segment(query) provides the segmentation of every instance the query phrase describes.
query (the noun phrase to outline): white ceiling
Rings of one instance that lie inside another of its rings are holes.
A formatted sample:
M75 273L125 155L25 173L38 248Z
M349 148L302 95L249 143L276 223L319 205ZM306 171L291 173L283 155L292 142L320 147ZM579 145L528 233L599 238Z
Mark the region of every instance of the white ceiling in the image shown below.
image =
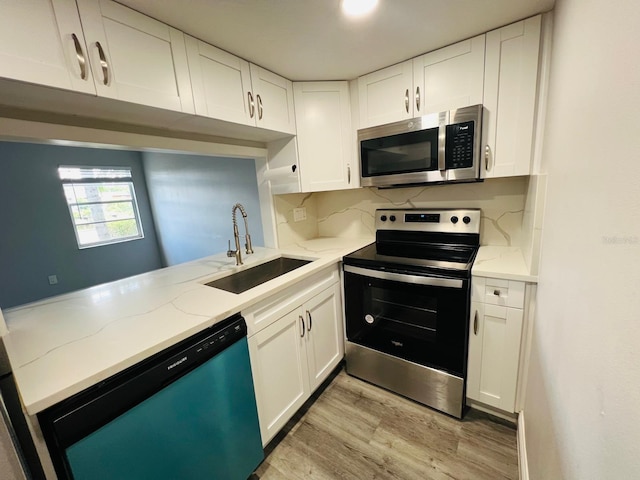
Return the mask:
M350 20L341 16L339 0L117 0L121 3L292 80L348 80L378 69L553 8L554 0L380 0L375 14L365 19Z

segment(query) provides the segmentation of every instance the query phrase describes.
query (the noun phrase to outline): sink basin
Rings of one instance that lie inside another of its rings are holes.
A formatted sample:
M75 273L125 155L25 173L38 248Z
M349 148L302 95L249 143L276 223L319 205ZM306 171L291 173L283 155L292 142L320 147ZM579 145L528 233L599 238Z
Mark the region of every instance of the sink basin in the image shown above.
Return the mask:
M309 260L303 260L286 257L281 257L276 259L207 283L206 285L233 293L241 293L252 288L312 262Z

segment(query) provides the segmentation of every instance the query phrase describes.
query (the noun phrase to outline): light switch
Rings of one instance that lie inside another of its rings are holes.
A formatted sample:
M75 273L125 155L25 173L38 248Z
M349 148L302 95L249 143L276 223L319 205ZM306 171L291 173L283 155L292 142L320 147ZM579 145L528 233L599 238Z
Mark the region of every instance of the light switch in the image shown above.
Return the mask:
M54 285L58 283L57 275L49 275L48 277L48 281L50 285Z

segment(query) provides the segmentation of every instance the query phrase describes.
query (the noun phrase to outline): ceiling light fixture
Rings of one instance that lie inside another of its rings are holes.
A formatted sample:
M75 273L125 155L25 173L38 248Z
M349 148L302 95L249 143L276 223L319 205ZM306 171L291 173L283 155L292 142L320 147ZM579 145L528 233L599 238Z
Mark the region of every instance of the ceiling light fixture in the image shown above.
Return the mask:
M366 15L374 10L379 0L342 0L341 4L343 13L348 16L354 17L358 17Z

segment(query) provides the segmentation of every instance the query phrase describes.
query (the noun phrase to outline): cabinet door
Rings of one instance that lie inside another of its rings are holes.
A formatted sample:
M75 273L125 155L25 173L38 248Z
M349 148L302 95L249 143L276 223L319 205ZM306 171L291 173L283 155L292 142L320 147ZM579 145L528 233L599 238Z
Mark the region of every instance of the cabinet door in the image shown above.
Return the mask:
M470 329L467 384L467 397L508 412L514 412L523 318L523 309L511 308L472 302Z
M347 81L337 82L302 82L294 83L294 94L300 173L303 192L334 190L359 187L359 182L352 167L353 161L352 156L354 139L351 124L349 86Z
M328 376L344 356L344 349L342 319L341 294L340 284L336 284L302 305L307 319L307 356L311 391L315 390Z
M98 95L130 102L189 113L194 113L193 101L183 33L160 22L118 4L110 0L78 0L78 7L88 46L91 63Z
M310 394L305 344L306 330L301 309L297 308L248 339L263 446L282 428L291 417L304 403Z
M249 63L242 59L187 35L185 39L196 114L227 121L255 126L255 105L254 110L250 110L252 98L251 87L251 77Z
M399 121L414 117L413 86L413 69L412 60L400 63L358 78L359 103L360 115L360 129Z
M415 116L483 103L484 62L485 46L485 34L466 40L418 57L413 60L413 70L416 101L419 105Z
M541 17L537 16L488 33L486 54L483 129L486 156L484 177L488 178L530 174L533 149L534 130L541 24Z
M87 56L87 50L80 21L74 0L3 0L0 4L0 76L22 81L94 94L96 93Z
M253 95L255 103L256 126L263 128L293 135L296 135L296 128L294 110L293 87L292 82L251 63L250 68Z

